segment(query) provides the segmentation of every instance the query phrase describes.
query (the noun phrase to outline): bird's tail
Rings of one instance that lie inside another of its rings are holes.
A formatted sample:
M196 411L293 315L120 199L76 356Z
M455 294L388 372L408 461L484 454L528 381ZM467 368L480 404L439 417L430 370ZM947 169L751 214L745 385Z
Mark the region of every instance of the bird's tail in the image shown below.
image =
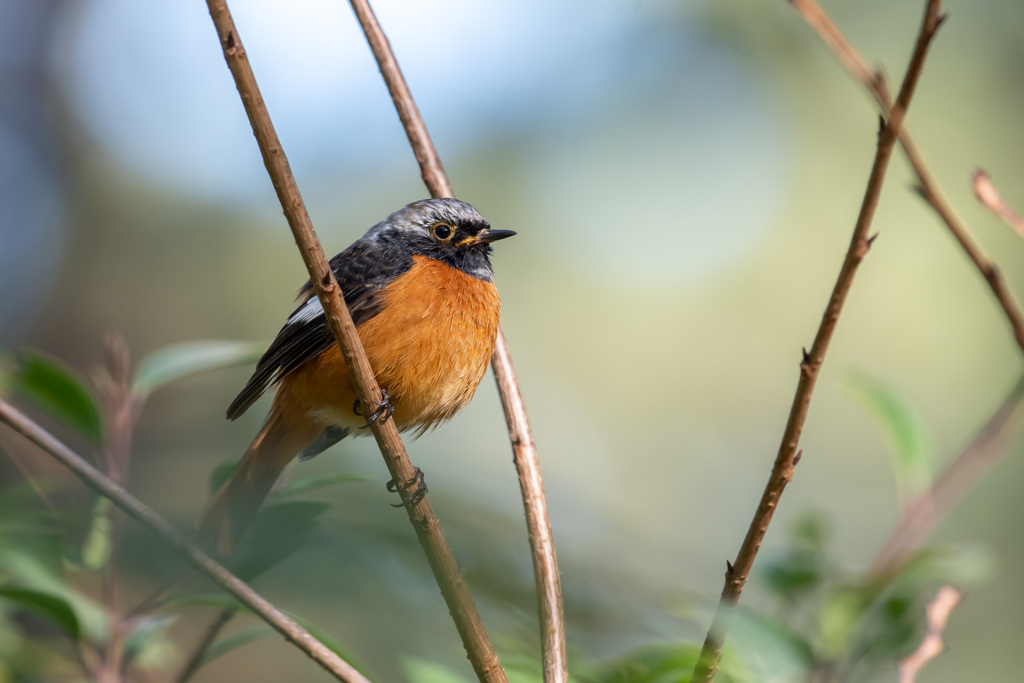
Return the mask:
M199 526L200 540L216 549L221 556L227 557L236 549L239 541L285 466L301 451L310 445L317 437L317 429L307 418L295 419L275 406L264 425L229 478L221 487L205 510Z

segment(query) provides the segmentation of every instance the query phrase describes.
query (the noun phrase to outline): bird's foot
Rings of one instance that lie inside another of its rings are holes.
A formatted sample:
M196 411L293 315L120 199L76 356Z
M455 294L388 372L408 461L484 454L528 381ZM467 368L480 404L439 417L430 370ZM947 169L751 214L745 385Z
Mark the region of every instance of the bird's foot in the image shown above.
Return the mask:
M361 407L361 402L358 398L353 405L353 413L366 419L366 424L360 427L360 429L365 429L371 426L374 422L383 423L394 413L395 409L387 389L382 387L381 390L382 398L382 402L371 402L376 407L372 412L367 415L362 412Z
M404 507L418 503L425 496L428 491L422 470L416 466L415 473L411 490L401 495L401 503L397 504L392 504L392 507ZM387 490L392 493L399 492L398 486L393 479L386 483Z

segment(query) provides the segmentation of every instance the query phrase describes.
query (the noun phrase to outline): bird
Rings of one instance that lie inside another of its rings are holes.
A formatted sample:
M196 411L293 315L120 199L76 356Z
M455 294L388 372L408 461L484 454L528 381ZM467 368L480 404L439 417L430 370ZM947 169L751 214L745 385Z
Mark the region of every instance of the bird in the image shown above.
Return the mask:
M297 306L257 364L251 377L227 410L227 419L236 420L274 385L277 390L265 422L229 478L214 495L200 520L200 538L223 556L230 556L286 465L296 457L310 459L346 437L366 433L371 420L392 418L400 431L414 430L416 437L450 419L470 402L485 372L494 349L501 305L493 280L492 243L515 235L515 231L493 229L472 205L454 198L418 200L390 214L329 261L383 394L383 404L362 410L355 387L309 280L299 289Z

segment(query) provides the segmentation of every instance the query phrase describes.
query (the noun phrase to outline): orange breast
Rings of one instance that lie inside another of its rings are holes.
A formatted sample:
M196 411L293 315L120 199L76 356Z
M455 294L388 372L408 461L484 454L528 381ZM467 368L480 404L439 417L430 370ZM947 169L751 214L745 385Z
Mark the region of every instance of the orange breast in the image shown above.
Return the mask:
M438 261L414 255L414 266L382 291L383 307L379 314L357 328L380 386L387 389L395 407L394 420L400 429L418 428L421 433L458 412L472 397L485 372L494 347L501 302L493 283L481 281ZM356 394L337 345L283 378L276 402L287 402L292 409L300 409L322 423L350 427L361 426L365 421L352 413Z

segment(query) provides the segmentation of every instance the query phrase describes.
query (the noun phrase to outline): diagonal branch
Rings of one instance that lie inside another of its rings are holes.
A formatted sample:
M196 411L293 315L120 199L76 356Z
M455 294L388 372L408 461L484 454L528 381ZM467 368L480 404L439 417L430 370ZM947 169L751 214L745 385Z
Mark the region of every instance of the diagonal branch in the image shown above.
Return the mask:
M691 680L695 683L710 682L716 673L731 614L737 603L783 491L791 479L800 454L797 449L817 378L858 267L871 246L872 239L868 234L875 212L892 152L908 107L919 79L928 47L945 17L939 14L941 0L928 0L923 21L909 66L898 96L879 134L876 153L862 204L847 253L810 351L805 351L800 367L800 377L777 457L759 505L734 563L728 563L723 591Z
M1008 289L998 268L980 249L935 182L908 130L904 128L899 135L900 143L916 177L916 190L935 211L986 281L1010 324L1016 343L1024 354L1024 314ZM869 91L883 113L891 109L891 99L883 77L869 67L864 59L815 0L788 0L820 36L857 80Z
M7 402L0 399L0 420L66 466L84 483L113 502L129 516L155 532L198 570L223 588L340 681L347 683L370 683L364 676L242 581L210 557L166 520L133 496Z
M499 328L495 350L491 361L503 406L523 497L539 602L544 683L563 683L568 680L564 622L560 579L538 455L525 406L503 332ZM454 193L426 127L404 78L388 41L373 12L368 0L349 0L374 55L421 169L422 178L433 197L453 197Z
M226 61L233 76L269 174L309 274L312 285L324 309L327 321L336 339L363 406L382 402L382 395L339 287L326 259L262 97L238 33L225 0L206 0L219 37ZM422 496L405 506L416 533L444 597L477 676L483 681L505 682L506 678L449 545L426 497ZM400 491L412 491L418 486L416 473L393 421L371 422L371 429L391 474Z
M926 606L926 616L927 630L924 638L915 652L900 661L898 666L899 676L899 683L915 683L918 674L924 665L942 653L945 648L942 636L952 610L961 602L962 594L958 590L948 585L941 587L932 602Z

